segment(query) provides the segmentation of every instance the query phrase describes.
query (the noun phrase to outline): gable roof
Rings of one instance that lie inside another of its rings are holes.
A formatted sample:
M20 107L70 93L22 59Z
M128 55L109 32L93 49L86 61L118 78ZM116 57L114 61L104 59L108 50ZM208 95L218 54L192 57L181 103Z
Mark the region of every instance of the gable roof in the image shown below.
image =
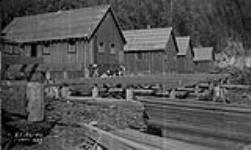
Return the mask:
M172 27L168 27L170 28L159 28L145 29L133 30L129 30L123 31L123 33L126 39L127 43L124 48L124 50L125 52L130 51L147 51L158 50L162 50L166 48L166 45L169 39L172 35Z
M76 9L65 11L61 11L49 13L30 16L20 17L15 18L2 32L6 36L3 38L22 43L31 42L44 41L53 40L57 40L73 38L86 38L89 40L93 35L108 13L110 11L113 17L121 35L125 43L125 39L120 28L117 20L110 6L111 5L101 5L99 6L89 7L80 9Z
M190 39L191 41L190 36L187 36L183 37L176 37L176 40L179 51L177 55L179 56L183 56L187 55L187 52L189 49L190 46L191 48L192 49L190 41Z
M214 57L213 56L213 47L199 47L201 48L196 48L192 49L194 50L194 58L193 60L198 62L199 61L213 61Z

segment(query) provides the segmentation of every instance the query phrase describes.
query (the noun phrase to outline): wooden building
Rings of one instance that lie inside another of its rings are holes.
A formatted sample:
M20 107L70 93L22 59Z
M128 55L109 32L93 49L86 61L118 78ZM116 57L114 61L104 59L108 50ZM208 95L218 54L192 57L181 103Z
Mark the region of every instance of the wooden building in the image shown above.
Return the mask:
M109 4L91 7L66 11L61 11L31 16L19 17L16 18L3 30L4 38L16 42L20 52L19 55L37 58L42 57L44 63L41 69L43 70L50 71L52 78L62 78L65 73L68 78L89 76L89 67L93 64L100 64L110 66L117 65L123 63L123 49L125 42L126 42L116 17ZM15 50L10 45L6 45L5 49L9 51Z
M126 70L128 74L140 74L145 73L149 74L168 73L176 71L176 56L178 49L175 37L172 28L159 28L145 29L133 30L123 31L124 35L126 39L127 43L124 48L125 56L125 62Z
M215 60L215 56L213 47L199 47L201 48L196 48L192 49L194 50L194 58L193 60L196 73L197 72L210 72L214 70L215 65L214 60Z
M179 51L177 55L177 68L179 73L189 73L193 72L193 67L194 69L193 59L194 55L193 48L191 42L191 40L189 36L185 36L187 37L176 37L176 39Z

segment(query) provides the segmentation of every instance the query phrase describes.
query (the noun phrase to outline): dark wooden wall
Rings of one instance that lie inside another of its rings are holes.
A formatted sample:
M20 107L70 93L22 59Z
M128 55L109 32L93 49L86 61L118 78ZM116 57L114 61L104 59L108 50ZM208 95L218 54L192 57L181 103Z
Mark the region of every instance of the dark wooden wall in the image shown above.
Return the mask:
M149 74L162 73L164 72L164 50L160 51L145 51L139 52L141 51L133 52L126 52L125 54L126 68L126 72L129 74L145 73ZM142 55L142 59L138 59L138 56L140 52L141 54L139 55Z
M177 68L179 73L189 73L193 72L194 68L193 57L191 48L189 46L189 48L186 55L178 56L177 57Z
M83 65L86 63L84 55L87 55L88 51L86 50L88 46L88 43L84 40L76 40L73 45L73 49L75 49L75 52L71 52L69 51L69 47L70 43L67 41L62 41L49 43L48 47L43 43L37 43L37 56L35 57L43 57L44 61L44 65L45 65L47 69L51 70L60 71L65 71L80 70L84 69ZM24 55L28 57L31 57L31 45L27 43L24 47ZM48 50L45 54L45 49L49 49ZM87 59L90 58L88 55Z
M166 73L177 72L177 56L176 58L177 51L175 43L173 33L172 35L169 39L166 45L166 48L162 50L142 51L140 50L132 52L125 52L125 56L126 68L128 74L147 73L153 74L162 73ZM143 54L143 59L141 60L137 59L138 52Z
M172 72L177 72L177 48L175 44L175 39L173 34L172 33L167 43L166 48L165 64L165 72L169 73Z
M195 72L206 73L213 71L213 70L215 66L213 61L201 61L199 62L195 62L194 64Z
M99 64L123 64L123 51L124 43L118 29L112 16L111 13L108 13L105 19L101 25L98 29L92 41L94 45L94 63ZM105 47L105 48L104 52L99 52L98 50L98 46L100 42L103 42ZM111 53L111 46L112 42L115 46L115 50L116 50L114 54Z

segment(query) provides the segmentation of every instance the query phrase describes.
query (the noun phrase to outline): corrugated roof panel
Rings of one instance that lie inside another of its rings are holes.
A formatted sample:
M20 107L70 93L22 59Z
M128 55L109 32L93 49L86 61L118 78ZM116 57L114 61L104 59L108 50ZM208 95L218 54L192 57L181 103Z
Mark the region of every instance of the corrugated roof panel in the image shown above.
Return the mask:
M193 48L194 52L194 61L212 61L213 59L213 47L202 47L200 48Z
M125 51L137 51L154 50L158 50L165 49L167 43L170 37L172 30L171 26L170 28L157 28L149 29L131 30L123 31L125 37L127 41L127 43L124 48Z
M19 17L14 19L2 32L7 34L5 38L15 41L20 42L28 42L39 41L59 39L72 38L84 37L91 36L92 33L110 7L109 5L101 5L103 6L98 6L85 8L66 11L62 11L51 13L43 14L32 16Z

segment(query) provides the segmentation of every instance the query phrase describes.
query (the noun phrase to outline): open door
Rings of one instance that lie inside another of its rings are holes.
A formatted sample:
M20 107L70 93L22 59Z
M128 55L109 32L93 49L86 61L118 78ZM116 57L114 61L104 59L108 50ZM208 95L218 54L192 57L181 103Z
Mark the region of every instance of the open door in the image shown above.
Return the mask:
M36 44L32 44L31 47L31 57L37 57L38 54L37 49L37 45Z

